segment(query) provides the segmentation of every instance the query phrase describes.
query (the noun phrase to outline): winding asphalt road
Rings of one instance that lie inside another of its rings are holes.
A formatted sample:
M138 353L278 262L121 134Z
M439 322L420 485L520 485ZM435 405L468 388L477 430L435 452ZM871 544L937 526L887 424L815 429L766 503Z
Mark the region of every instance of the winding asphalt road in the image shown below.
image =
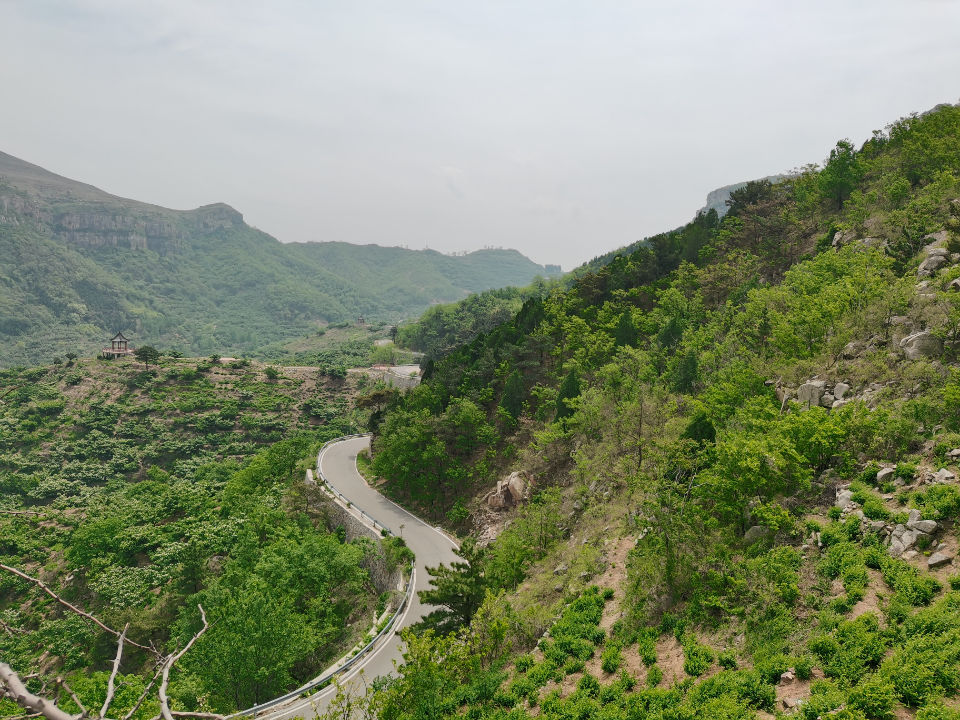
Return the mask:
M326 447L319 457L319 468L328 481L355 506L395 534L403 538L416 556L415 573L415 591L427 589L430 583L426 567L450 563L458 559L454 553L455 545L449 537L385 498L368 485L357 469L356 460L358 452L369 447L370 437L356 437L334 443ZM395 660L400 662L403 642L397 634L387 638L367 656L366 660L357 664L339 681L349 688L362 692L364 683L393 672ZM336 690L332 685L315 694L266 711L256 717L274 720L287 720L298 717L313 718L325 711ZM396 630L416 623L432 610L433 606L421 604L416 592L404 615L396 626Z

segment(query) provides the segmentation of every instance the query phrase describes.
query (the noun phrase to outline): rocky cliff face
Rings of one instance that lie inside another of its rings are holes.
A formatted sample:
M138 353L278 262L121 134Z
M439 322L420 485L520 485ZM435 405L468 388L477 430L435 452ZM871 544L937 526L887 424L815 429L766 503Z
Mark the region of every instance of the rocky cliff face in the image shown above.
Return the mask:
M698 212L705 213L712 209L716 211L720 217L724 216L728 209L726 202L734 191L738 190L746 186L749 181L745 181L718 188L708 193L705 206ZM760 180L767 180L774 184L787 178L787 175L772 175L757 179Z

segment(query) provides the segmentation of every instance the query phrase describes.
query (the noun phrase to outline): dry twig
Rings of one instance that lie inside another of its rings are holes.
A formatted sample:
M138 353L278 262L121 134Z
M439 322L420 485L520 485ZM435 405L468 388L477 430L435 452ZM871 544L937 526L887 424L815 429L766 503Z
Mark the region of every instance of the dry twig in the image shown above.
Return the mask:
M193 645L209 628L205 613L201 605L197 604L200 611L203 626L178 653L170 655L163 666L162 678L158 693L161 706L161 714L164 720L174 720L174 715L171 711L169 705L169 699L167 695L167 690L169 682L169 675L173 666Z
M127 623L124 628L118 640L118 647L116 655L108 682L106 697L99 714L99 718L105 718L115 694L115 682L119 669L123 651L123 647L126 635L129 628L129 623Z

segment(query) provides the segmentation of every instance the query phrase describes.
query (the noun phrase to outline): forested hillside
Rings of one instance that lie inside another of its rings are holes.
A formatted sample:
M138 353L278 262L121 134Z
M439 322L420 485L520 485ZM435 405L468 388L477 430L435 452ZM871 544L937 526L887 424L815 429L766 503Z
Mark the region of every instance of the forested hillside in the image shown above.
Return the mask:
M392 496L482 542L463 544L470 566L437 578L435 600L447 605L435 632L409 636L408 660L395 681L370 695L379 718L751 718L786 713L805 718L955 718L960 681L960 569L955 564L960 497L960 291L960 106L943 106L896 122L858 148L841 140L823 163L776 184L755 181L732 193L728 214L702 213L684 228L657 236L578 279L573 286L526 299L513 317L425 364L423 383L374 416L373 471ZM450 311L431 331L434 337L457 338L459 315ZM495 482L514 471L533 488L514 494Z
M356 427L349 406L357 382L304 369L286 370L239 361L227 363L166 358L148 368L131 361L85 361L30 369L0 371L0 565L0 657L25 677L63 677L87 708L103 703L117 639L10 571L21 571L47 584L57 595L118 629L128 624L126 650L113 712L127 713L147 686L161 653L183 646L201 625L199 606L203 606L211 628L183 659L170 683L169 694L181 711L230 712L273 697L314 676L367 632L373 616L395 599L382 584L403 563L403 547L362 538L348 542L316 487L303 484L304 472L321 443ZM155 693L133 715L139 720L158 714ZM0 716L21 714L10 700L0 700ZM76 708L64 695L61 707Z
M190 354L234 354L302 336L332 322L368 320L394 323L417 315L433 303L452 301L489 288L528 284L537 276L557 273L511 250L484 250L452 257L433 251L332 242L284 244L245 223L240 213L221 203L183 212L116 197L0 153L0 366L46 362L70 352L93 354L118 330L128 330L141 343L163 345Z

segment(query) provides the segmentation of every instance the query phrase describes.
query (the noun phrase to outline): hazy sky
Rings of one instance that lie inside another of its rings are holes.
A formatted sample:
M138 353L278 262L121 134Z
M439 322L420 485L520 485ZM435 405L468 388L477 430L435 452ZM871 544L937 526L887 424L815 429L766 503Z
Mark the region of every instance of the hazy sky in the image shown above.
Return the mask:
M822 160L841 136L860 141L899 116L960 98L960 0L756 0L630 2L605 0L523 2L271 0L0 0L0 150L117 194L180 209L223 200L243 212L247 221L284 241L334 240L459 251L488 245L516 247L539 262L561 263L565 269L613 248L686 222L715 187Z

